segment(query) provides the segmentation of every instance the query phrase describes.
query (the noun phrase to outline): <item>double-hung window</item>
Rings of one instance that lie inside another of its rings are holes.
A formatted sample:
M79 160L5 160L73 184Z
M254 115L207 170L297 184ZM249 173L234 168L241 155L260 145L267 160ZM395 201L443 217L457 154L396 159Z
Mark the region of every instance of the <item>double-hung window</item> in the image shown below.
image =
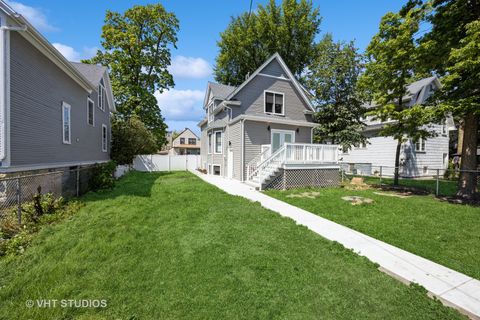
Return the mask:
M188 144L191 145L196 145L196 138L188 138Z
M92 99L88 98L87 99L87 121L89 125L94 126L94 102Z
M415 151L420 152L424 152L425 150L425 139L421 138L419 138L415 144Z
M221 131L217 131L214 133L215 137L215 146L214 153L217 154L221 154L222 152L222 133Z
M208 136L208 154L211 154L212 152L212 133L209 133Z
M180 138L180 144L183 144L181 145L185 144L185 138Z
M62 131L63 143L66 144L71 144L71 106L65 102L63 102L62 105Z
M265 113L283 115L284 113L284 95L281 93L277 93L273 92L265 91L265 95L264 98L265 104L264 109Z
M107 152L107 151L108 139L107 141L108 135L107 126L104 124L102 124L102 152Z
M103 111L105 111L105 88L103 84L101 83L100 82L98 89L98 104L99 108Z

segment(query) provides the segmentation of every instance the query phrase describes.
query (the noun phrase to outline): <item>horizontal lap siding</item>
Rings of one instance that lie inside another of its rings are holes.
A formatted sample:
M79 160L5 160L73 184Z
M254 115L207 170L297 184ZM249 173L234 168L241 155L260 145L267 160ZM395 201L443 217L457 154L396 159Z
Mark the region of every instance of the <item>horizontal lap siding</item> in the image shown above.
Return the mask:
M312 122L311 115L306 115L304 111L309 109L298 93L291 81L276 79L259 75L250 81L234 98L241 101L241 106L232 108L234 118L242 114L254 116L258 116L273 119L304 121ZM284 94L284 116L269 115L264 112L264 90L278 92Z
M233 153L233 164L234 168L233 173L233 178L240 180L241 176L241 122L239 121L229 127L229 141L231 142L231 146Z
M95 106L95 127L89 126L87 122L87 101L88 93L22 37L17 33L11 33L11 131L11 165L34 165L64 162L100 161L109 159L108 153L101 152L101 134L102 122L110 129L108 109L104 112L97 108L98 100L95 92L92 96ZM62 144L62 100L71 105L71 145Z
M271 130L274 129L295 131L295 143L311 143L311 127L303 127L279 124L249 121L245 121L244 126L244 148L245 152L244 167L256 156L261 153L261 145L267 144L271 144ZM246 168L244 171L244 178L246 173ZM299 130L298 134L296 131L297 127ZM268 131L268 126L270 126L270 131Z

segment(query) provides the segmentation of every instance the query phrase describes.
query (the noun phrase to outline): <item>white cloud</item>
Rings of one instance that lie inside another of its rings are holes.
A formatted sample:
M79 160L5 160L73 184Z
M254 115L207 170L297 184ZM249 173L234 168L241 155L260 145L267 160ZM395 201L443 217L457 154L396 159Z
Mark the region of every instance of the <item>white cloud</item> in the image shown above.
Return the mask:
M188 57L182 56L180 55L173 58L171 66L168 68L169 70L175 78L191 78L196 79L209 77L213 72L212 68L208 62L202 58Z
M52 43L52 44L56 49L62 53L65 58L70 61L78 62L83 59L88 59L94 56L96 53L98 49L97 47L84 47L80 52L76 50L72 47L64 44L58 43Z
M204 113L202 105L203 104L204 92L200 90L180 90L172 89L159 94L158 91L155 95L159 106L163 115L167 121L194 121L199 122L202 118Z
M17 12L23 16L36 28L41 31L47 32L52 31L57 31L58 29L49 23L46 16L42 10L37 8L31 7L19 2L10 1L6 1L9 6Z

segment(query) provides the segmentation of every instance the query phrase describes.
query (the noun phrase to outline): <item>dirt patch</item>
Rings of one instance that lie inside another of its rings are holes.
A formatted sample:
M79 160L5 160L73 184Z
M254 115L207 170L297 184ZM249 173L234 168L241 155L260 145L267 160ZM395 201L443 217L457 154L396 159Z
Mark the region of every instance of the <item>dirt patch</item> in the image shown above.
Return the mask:
M411 197L412 193L410 192L405 192L401 193L397 192L393 193L375 192L372 192L375 194L385 196L394 197L403 198L407 198Z
M350 182L344 185L344 188L348 190L366 190L370 188L370 186L364 182L363 178L359 177L353 177Z
M319 196L320 194L320 192L302 192L304 193L294 194L290 194L285 197L289 198L308 198L313 199Z
M407 193L411 195L426 195L430 194L430 192L424 189L419 188L415 187L403 186L383 185L380 185L376 184L377 185L372 185L372 187L383 190L384 191L393 191L397 193L401 193L402 194Z
M342 199L349 202L353 205L355 205L370 204L374 202L374 200L373 199L357 196L343 196Z

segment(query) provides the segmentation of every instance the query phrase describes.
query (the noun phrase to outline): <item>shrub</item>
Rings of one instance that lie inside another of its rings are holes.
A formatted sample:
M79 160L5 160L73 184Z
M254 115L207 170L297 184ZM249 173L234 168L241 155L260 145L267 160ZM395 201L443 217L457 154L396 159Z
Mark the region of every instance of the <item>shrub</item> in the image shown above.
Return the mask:
M111 158L119 164L122 165L127 164L132 164L135 156L141 154L150 154L156 152L158 149L157 143L154 135L145 125L145 124L136 117L133 117L127 120L121 120L117 119L112 122L112 139Z
M115 170L117 165L115 161L110 161L106 163L94 165L91 171L90 186L91 190L95 191L103 189L109 189L113 188L115 180L114 175Z

